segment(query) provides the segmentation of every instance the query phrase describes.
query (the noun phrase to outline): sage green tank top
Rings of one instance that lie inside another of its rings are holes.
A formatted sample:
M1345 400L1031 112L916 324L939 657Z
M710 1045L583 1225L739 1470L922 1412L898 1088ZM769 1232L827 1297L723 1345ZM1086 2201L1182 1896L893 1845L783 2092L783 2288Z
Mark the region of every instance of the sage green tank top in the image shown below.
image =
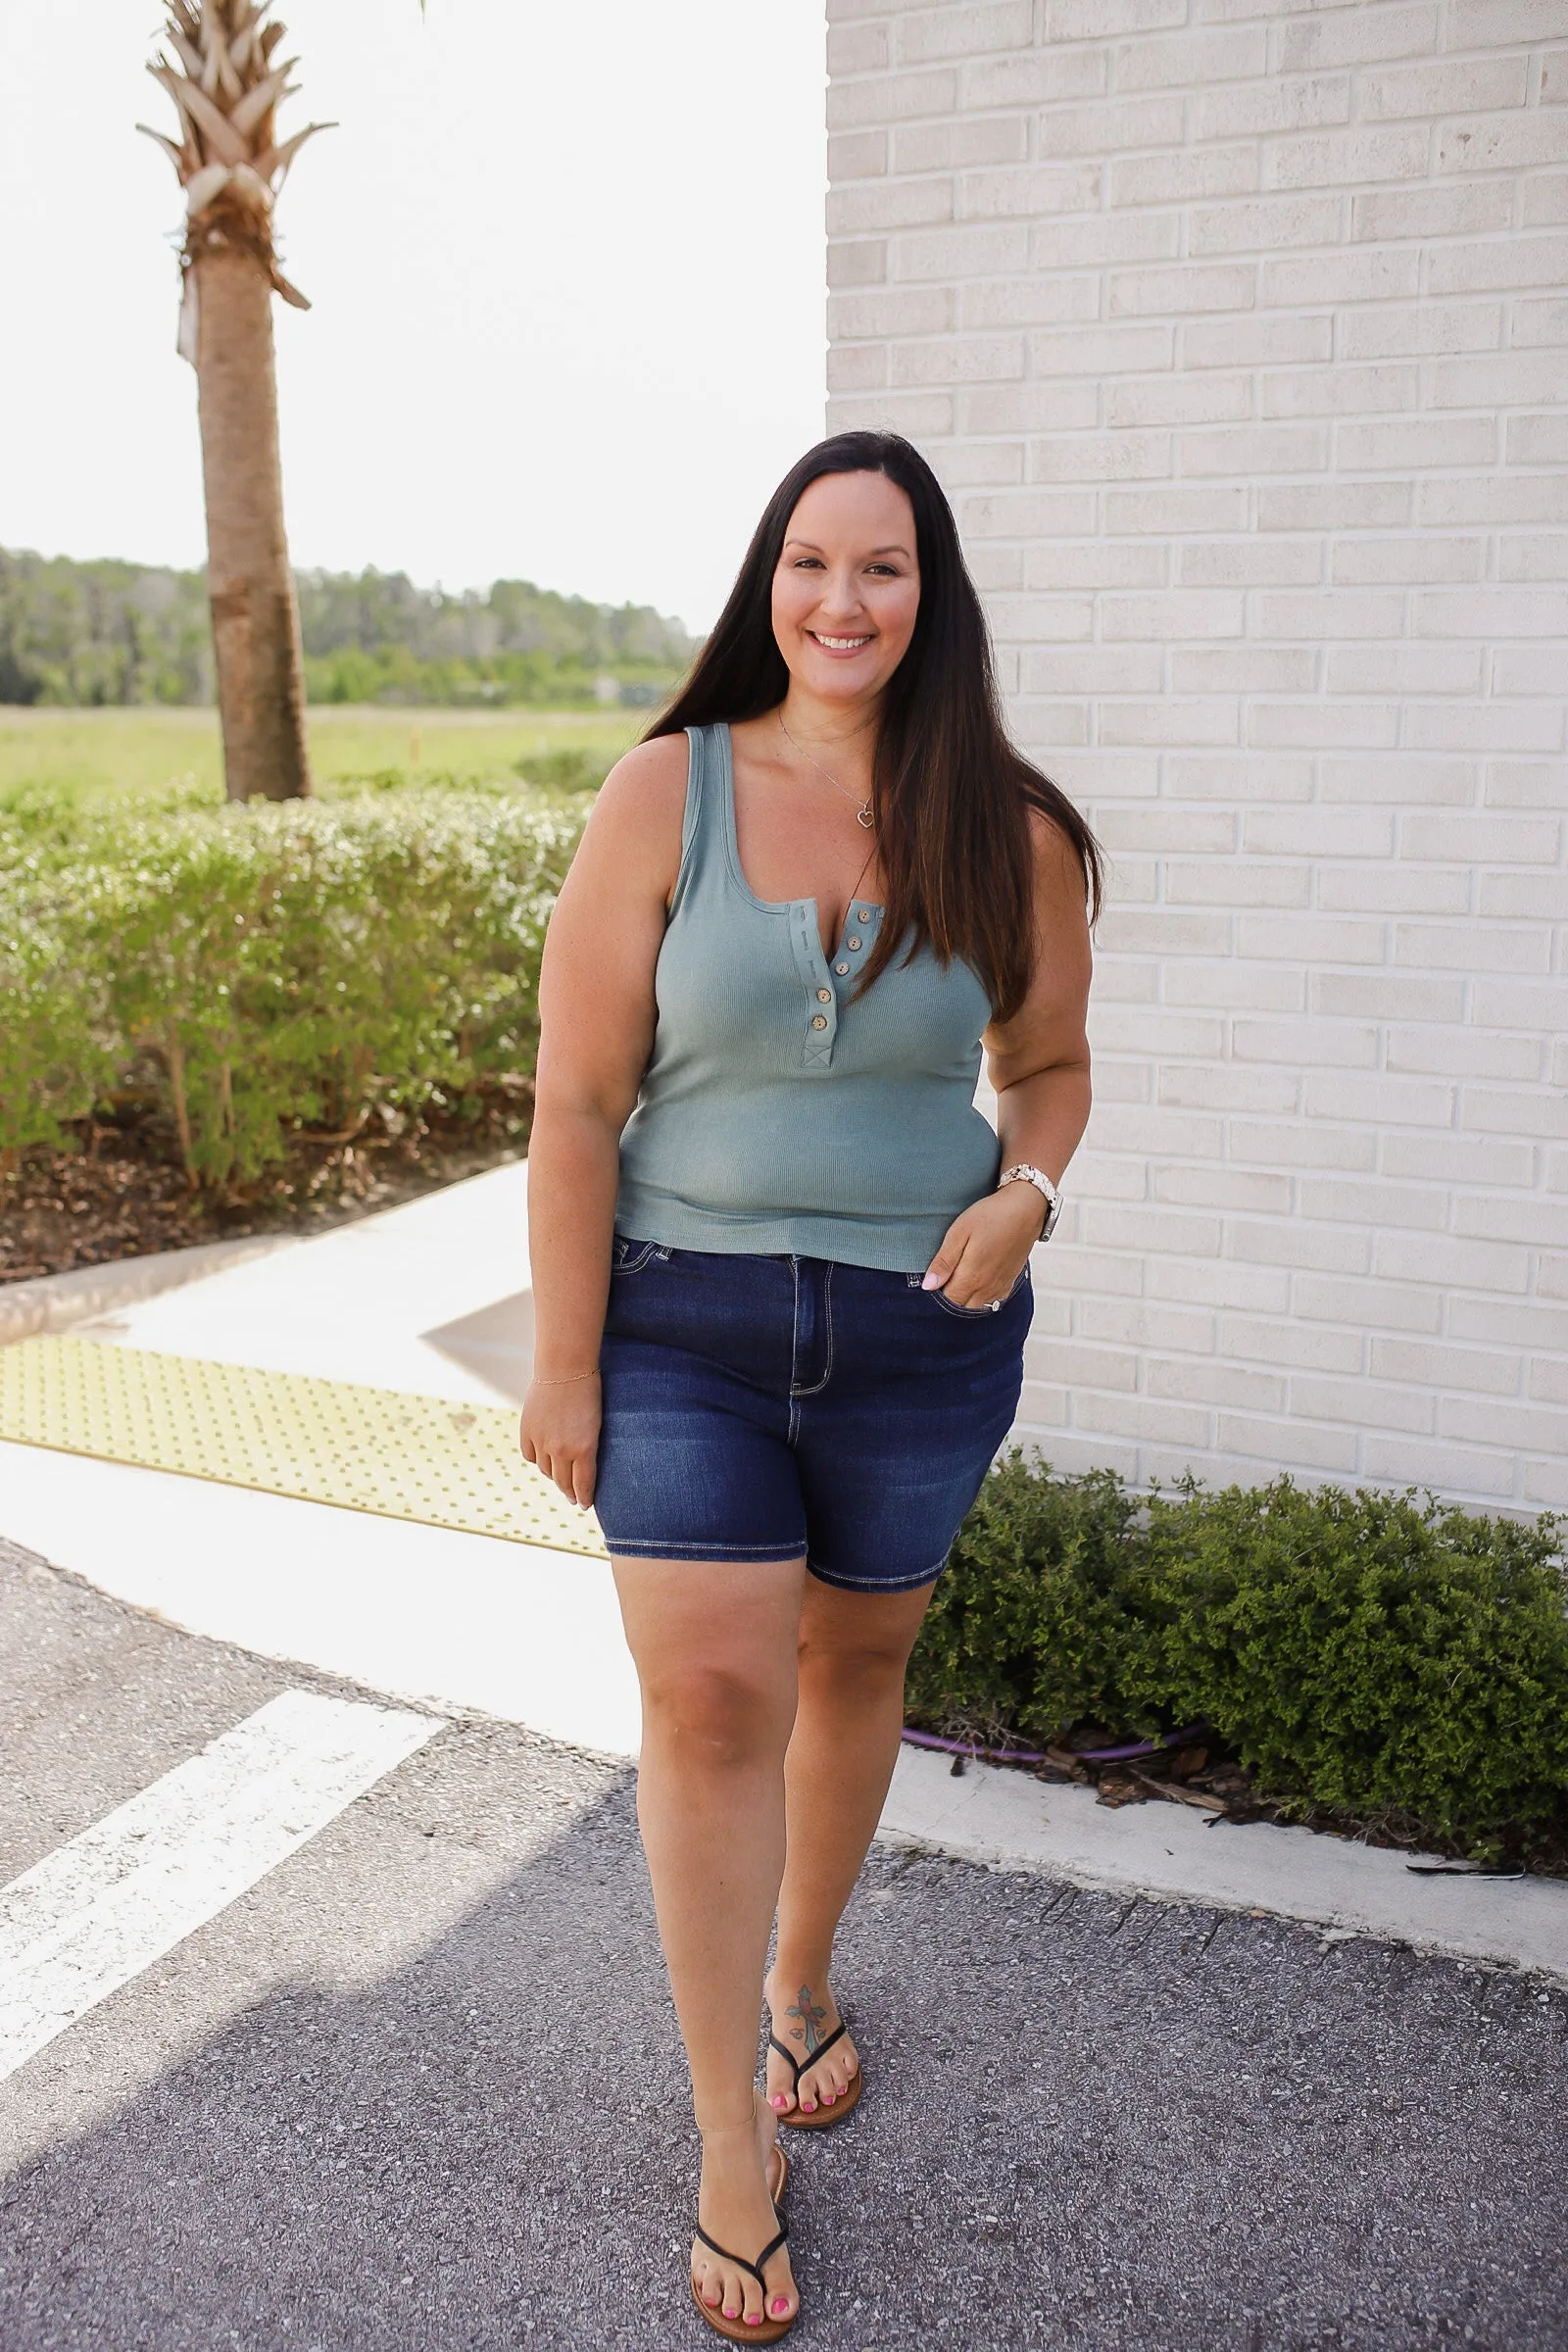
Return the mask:
M894 1271L923 1271L955 1216L996 1185L999 1140L973 1102L991 1005L976 971L956 958L947 968L927 947L906 965L896 959L858 1001L850 997L876 940L883 909L864 898L852 902L834 956L823 956L815 901L762 902L747 887L738 857L729 727L688 728L689 765L681 865L656 973L657 1032L637 1105L621 1136L618 1230L663 1246L728 1253L795 1253Z

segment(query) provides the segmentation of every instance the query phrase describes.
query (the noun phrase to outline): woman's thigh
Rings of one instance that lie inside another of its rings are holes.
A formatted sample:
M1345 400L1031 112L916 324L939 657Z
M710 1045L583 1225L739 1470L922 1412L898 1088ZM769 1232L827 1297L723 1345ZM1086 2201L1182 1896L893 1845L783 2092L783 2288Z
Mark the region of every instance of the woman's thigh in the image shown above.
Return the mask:
M781 1561L643 1558L622 1555L612 1561L627 1638L643 1686L645 1703L698 1713L760 1707L775 1725L793 1720L805 1574L804 1557Z

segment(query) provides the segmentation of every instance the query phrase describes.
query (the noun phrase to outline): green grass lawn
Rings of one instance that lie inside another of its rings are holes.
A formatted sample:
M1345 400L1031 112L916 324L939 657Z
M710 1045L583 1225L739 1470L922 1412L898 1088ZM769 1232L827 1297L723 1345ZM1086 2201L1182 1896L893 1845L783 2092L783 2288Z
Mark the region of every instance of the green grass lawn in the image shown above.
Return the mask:
M621 710L560 713L522 710L484 711L330 706L310 714L311 753L317 780L323 787L358 777L399 770L413 784L423 778L507 776L518 759L571 748L609 763L635 741L652 713ZM180 800L221 798L221 761L217 712L210 709L153 708L75 709L0 706L0 796L19 785L62 789L73 799L126 789L160 798L172 787Z

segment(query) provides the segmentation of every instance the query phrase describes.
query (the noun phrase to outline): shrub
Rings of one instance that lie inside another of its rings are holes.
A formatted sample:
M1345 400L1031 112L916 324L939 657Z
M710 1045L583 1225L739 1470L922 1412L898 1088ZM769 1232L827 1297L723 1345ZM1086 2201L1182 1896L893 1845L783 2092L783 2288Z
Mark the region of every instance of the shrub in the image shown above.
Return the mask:
M283 1152L291 1127L350 1132L377 1105L460 1104L504 1077L531 1071L536 1042L536 986L544 924L579 828L575 817L544 813L514 797L448 793L321 805L254 806L106 822L90 829L92 854L65 862L14 857L4 875L11 961L25 996L25 1050L0 1050L0 1147L61 1140L61 1122L87 1109L115 1073L150 1067L192 1179L215 1185L251 1178Z
M910 1715L931 1729L1040 1746L1084 1722L1136 1734L1200 1722L1239 1753L1260 1792L1300 1813L1317 1806L1365 1820L1391 1817L1477 1852L1568 1816L1568 1592L1557 1522L1494 1520L1415 1495L1300 1489L1285 1478L1259 1490L1188 1488L1139 1503L1110 1472L1065 1479L1014 1452L991 1474L961 1533L910 1663Z

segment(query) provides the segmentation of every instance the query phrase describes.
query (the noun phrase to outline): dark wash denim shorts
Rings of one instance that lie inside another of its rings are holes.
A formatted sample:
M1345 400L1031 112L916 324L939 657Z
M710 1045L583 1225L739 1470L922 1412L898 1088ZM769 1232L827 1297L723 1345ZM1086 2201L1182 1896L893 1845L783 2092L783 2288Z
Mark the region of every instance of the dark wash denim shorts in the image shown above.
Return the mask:
M611 1554L743 1562L805 1559L820 1581L852 1592L894 1592L927 1585L942 1571L955 1537L1014 1419L1033 1302L1027 1267L1000 1310L962 1308L910 1275L802 1256L728 1254L675 1249L616 1236L602 1355L604 1413L595 1506Z

